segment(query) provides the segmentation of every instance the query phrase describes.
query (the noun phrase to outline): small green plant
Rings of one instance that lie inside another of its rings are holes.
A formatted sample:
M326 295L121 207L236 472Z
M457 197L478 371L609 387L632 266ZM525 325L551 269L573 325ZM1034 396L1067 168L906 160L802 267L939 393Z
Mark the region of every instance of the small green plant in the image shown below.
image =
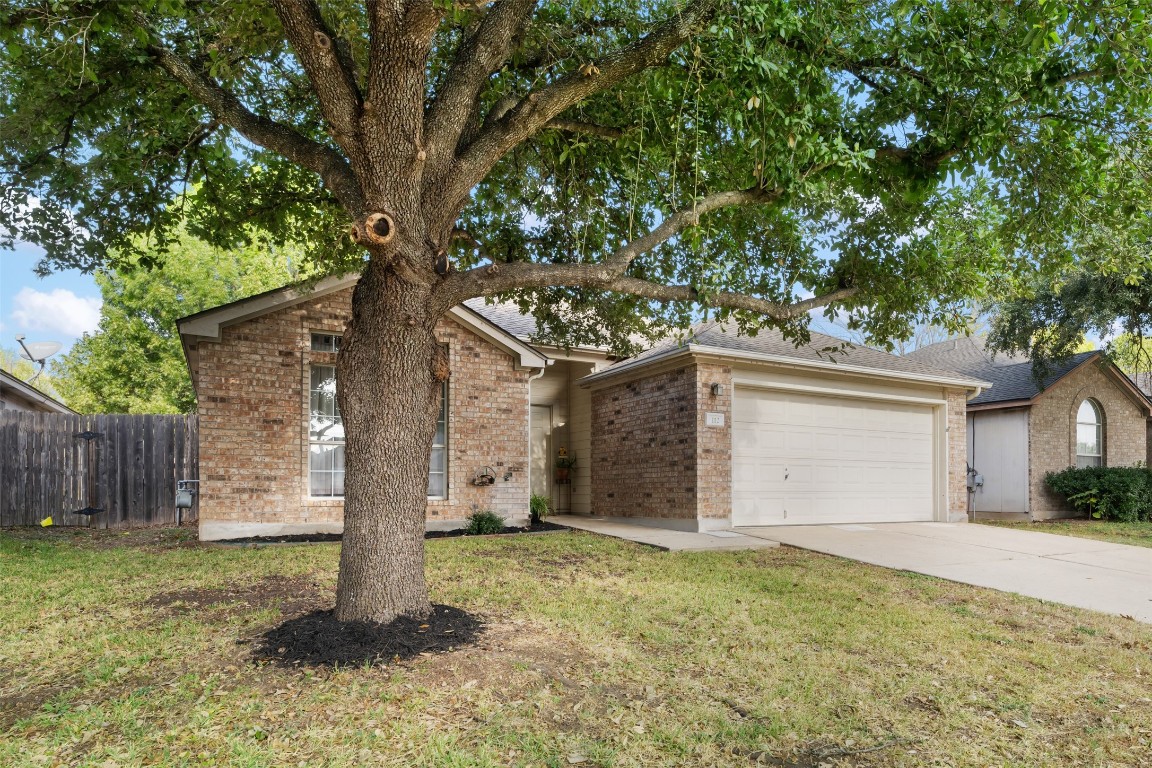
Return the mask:
M468 524L465 529L466 535L487 535L496 534L502 532L505 526L504 520L498 515L490 510L478 510L468 517Z
M556 469L570 469L575 467L577 462L576 457L561 456L556 459Z
M537 523L543 521L550 513L550 500L548 496L537 494L532 494L530 498L530 513L532 522Z

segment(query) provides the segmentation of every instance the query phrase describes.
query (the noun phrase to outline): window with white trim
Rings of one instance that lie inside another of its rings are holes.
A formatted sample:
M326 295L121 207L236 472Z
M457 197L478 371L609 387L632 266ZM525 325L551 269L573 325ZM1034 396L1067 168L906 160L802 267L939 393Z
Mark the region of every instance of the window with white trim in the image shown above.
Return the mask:
M336 368L332 365L312 365L309 398L309 494L314 497L342 497L344 493L345 467L345 449L344 426L336 399ZM447 381L442 387L440 409L430 459L427 495L431 498L447 498Z
M1076 466L1081 467L1103 466L1103 426L1102 413L1098 404L1089 398L1081 403L1077 412L1076 427Z
M447 498L447 492L447 404L448 398L447 381L442 384L440 408L430 458L429 481L427 495L431 498Z
M309 487L311 496L322 497L339 497L344 495L345 440L343 422L336 399L336 367L331 365L312 365L311 370L311 379L309 395Z

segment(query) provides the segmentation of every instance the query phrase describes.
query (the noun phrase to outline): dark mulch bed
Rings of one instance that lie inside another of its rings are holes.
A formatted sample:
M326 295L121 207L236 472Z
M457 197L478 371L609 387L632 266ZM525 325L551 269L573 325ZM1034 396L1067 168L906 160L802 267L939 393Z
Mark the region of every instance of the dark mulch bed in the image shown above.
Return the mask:
M289 620L265 633L255 640L253 651L254 658L291 666L346 666L406 660L425 654L450 651L474 643L483 630L483 622L459 608L434 604L432 614L425 620L401 617L387 624L364 621L338 622L331 611L316 611Z
M569 530L564 526L546 522L535 523L527 527L505 527L498 533L489 535L500 535L526 533L534 533L552 531L558 531ZM447 531L430 531L425 534L425 539L434 538L443 538L465 536L470 535L465 533L462 529Z
M219 540L211 543L225 545L299 543L338 542L342 540L342 534L332 534L316 533L312 534L284 535L280 536L259 536L233 539ZM532 524L528 527L504 527L497 535L528 533L569 530L564 526L546 522ZM430 531L425 534L425 539L467 536L463 529L447 531Z

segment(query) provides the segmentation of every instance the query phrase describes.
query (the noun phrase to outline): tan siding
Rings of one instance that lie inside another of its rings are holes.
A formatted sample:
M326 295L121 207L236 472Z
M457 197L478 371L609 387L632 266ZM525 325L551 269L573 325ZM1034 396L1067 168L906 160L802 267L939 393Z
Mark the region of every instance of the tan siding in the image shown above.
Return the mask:
M571 511L575 514L592 514L592 431L591 427L592 397L589 390L579 387L576 382L591 371L591 366L574 363L569 366L569 454L577 458L577 464L572 474L571 493Z
M531 382L531 405L551 406L552 437L551 442L552 449L547 463L550 491L553 509L560 513L567 513L569 509L569 494L568 489L554 482L554 468L556 453L562 446L571 451L569 435L569 375L568 366L562 362L556 362L545 370L545 374Z

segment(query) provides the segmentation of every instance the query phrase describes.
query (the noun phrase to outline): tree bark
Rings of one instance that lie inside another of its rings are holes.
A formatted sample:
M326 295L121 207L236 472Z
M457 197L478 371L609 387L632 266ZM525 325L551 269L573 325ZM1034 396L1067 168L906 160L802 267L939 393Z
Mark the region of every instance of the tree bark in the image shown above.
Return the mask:
M401 615L423 617L431 611L424 571L424 539L429 459L447 366L434 332L438 317L430 309L430 287L404 279L394 270L374 263L366 269L354 293L352 318L346 330L338 362L338 398L347 434L343 540L337 593L336 618L341 621L368 620L386 623Z

